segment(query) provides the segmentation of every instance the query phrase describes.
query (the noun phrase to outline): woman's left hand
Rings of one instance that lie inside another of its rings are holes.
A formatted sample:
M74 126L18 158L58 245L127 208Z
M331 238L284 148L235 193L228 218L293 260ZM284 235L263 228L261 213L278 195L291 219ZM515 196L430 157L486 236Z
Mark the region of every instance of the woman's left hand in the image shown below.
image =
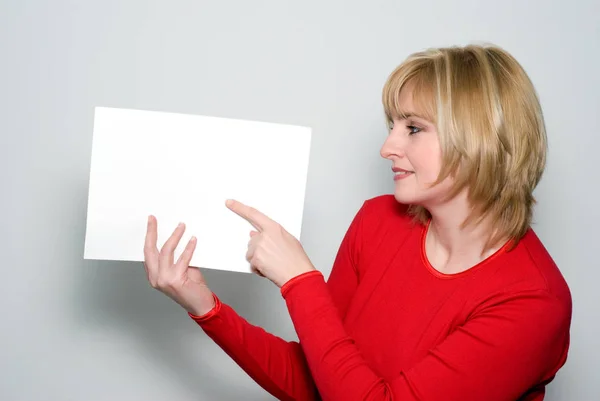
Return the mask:
M258 231L251 231L246 258L258 274L267 278L280 287L292 278L309 271L316 270L306 254L300 242L279 224L255 209L234 200L228 200L225 206L249 222Z

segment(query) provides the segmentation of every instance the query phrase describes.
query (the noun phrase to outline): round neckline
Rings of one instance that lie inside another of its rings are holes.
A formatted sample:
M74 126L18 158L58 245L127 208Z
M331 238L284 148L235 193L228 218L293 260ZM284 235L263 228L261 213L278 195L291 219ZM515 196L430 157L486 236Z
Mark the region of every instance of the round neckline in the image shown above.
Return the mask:
M508 240L504 245L491 255L466 270L456 273L444 273L439 271L430 263L426 253L426 238L431 222L430 218L423 227L421 234L421 259L427 270L436 277L442 279L456 279L461 278L473 273L488 264L499 256L504 253L510 244Z

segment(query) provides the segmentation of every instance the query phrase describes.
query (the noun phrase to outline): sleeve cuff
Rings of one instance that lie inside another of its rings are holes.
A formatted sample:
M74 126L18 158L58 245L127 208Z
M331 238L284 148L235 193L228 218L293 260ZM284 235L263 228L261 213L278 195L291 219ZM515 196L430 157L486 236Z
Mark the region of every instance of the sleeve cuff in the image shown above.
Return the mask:
M222 304L219 298L213 293L213 297L215 302L215 306L208 312L207 313L200 316L195 315L189 312L188 313L189 317L199 324L207 321L213 318L214 316L218 315L221 309Z
M284 284L280 289L281 295L285 298L289 291L300 283L313 277L319 277L317 276L323 277L322 273L317 270L313 270L308 272L303 273L291 279Z

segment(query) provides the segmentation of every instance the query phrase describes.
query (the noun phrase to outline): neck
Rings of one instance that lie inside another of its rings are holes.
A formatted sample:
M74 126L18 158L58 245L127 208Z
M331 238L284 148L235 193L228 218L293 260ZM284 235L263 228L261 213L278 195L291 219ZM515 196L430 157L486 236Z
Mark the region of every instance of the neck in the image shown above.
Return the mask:
M496 252L503 245L496 245L489 249L485 249L490 232L490 225L488 221L484 220L477 224L470 224L462 228L462 224L472 211L464 193L449 202L428 209L432 217L426 240L426 250L430 263L438 270L448 274L452 274L467 270Z

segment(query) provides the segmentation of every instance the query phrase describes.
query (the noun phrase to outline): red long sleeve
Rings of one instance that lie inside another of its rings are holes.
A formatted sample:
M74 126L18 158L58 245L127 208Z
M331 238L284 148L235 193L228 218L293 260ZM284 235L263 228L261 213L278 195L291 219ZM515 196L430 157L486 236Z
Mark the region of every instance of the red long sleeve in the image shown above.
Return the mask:
M503 249L480 264L460 274L446 275L437 272L428 262L423 249L426 227L412 224L403 207L396 204L392 197L384 196L368 201L355 218L342 243L328 282L318 273L307 274L286 284L281 290L301 344L285 342L247 323L224 305L207 321L199 323L257 382L280 399L367 400L425 401L440 400L543 400L545 386L565 362L568 350L571 313L571 300L569 290L562 276L534 233L530 231L513 251Z
M431 349L423 359L399 372L395 378L387 380L376 372L362 355L359 348L348 334L338 316L322 278L314 277L297 283L286 292L286 301L306 357L320 392L324 400L414 401L419 400L454 400L471 401L518 400L533 384L549 379L565 358L563 333L566 312L558 299L543 290L534 290L510 292L496 298L437 346ZM540 327L549 332L540 334ZM308 298L313 301L307 303L303 301Z
M279 400L314 400L319 398L313 380L307 367L303 352L297 342L288 342L267 332L263 329L246 321L227 305L222 303L219 298L215 297L216 307L208 314L201 317L190 315L217 344L247 373L267 391Z
M251 377L268 392L280 400L321 400L316 388L302 349L296 341L289 342L271 334L259 327L252 325L240 316L230 307L215 296L216 306L207 314L201 317L190 315L209 336ZM337 267L332 272L327 285L342 317L358 284L356 273L353 268L353 261L360 247L350 245L360 243L361 221L359 214L353 221L346 233L335 263ZM322 277L321 272L313 271L292 279L281 290L294 283L316 275Z

